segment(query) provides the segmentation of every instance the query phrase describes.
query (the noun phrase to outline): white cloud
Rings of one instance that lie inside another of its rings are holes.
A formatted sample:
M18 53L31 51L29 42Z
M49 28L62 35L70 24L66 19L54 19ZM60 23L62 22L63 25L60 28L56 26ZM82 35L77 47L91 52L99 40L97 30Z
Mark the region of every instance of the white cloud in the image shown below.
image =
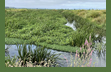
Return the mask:
M40 0L40 2L55 2L55 0Z
M22 7L27 8L67 8L82 7L86 8L85 7L87 8L88 7L94 8L93 7L95 8L95 6L98 8L106 8L105 4L106 6L106 0L5 0L5 6L13 7L22 8Z

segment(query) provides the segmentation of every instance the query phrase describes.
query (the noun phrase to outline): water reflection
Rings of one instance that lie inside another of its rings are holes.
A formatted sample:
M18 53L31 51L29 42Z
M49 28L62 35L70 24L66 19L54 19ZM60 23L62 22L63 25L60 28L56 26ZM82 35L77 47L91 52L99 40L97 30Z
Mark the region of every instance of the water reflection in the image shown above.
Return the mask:
M74 30L76 30L75 23L75 21L74 21L71 23L67 21L67 23L65 25L70 27Z
M57 61L60 64L61 67L66 67L72 64L72 66L74 66L74 62L71 62L74 61L75 58L75 53L70 54L70 53L67 52L57 51L57 50L48 49L48 51L51 51L51 52L53 54L54 52L55 54L60 54L61 53L61 55L58 57L62 59ZM95 64L95 67L106 67L106 51L104 50L104 51L98 52L98 51L95 51L92 53L92 66L94 62L99 62ZM18 50L17 50L17 46L16 45L5 45L6 48L8 46L9 48L8 48L8 51L6 52L5 52L7 55L4 56L10 55L12 58L15 55L18 56ZM35 49L36 47L35 45L32 45L32 49ZM29 45L27 45L27 49ZM97 58L97 57L99 57ZM65 58L67 58L65 59ZM66 60L66 59L68 59ZM73 60L71 61L71 60ZM68 62L67 62L68 61Z

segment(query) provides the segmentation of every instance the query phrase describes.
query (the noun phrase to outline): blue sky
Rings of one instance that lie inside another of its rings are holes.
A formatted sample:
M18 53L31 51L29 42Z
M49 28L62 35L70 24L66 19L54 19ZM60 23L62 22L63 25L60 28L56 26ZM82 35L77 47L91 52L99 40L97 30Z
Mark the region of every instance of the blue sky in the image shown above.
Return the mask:
M40 8L55 9L106 9L106 0L5 0L5 6L19 8Z

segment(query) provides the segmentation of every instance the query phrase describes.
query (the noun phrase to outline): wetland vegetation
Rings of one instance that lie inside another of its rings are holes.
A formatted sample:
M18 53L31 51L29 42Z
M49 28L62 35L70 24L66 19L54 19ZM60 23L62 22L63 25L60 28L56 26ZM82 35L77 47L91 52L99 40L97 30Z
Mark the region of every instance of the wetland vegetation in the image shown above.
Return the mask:
M98 12L102 13L99 15L100 19L103 13L105 16L105 10L100 10L102 11L97 10L79 10L48 10L34 9L36 10L30 9L5 9L5 43L8 44L12 43L13 41L12 40L16 41L20 43L20 41L30 43L36 44L38 43L43 46L43 45L47 45L47 48L59 49L65 51L69 50L72 51L77 51L72 49L82 46L82 45L84 42L89 36L91 34L93 40L94 40L98 39L94 36L97 34L99 34L98 40L99 39L104 35L105 35L106 29L106 24L107 23L99 21L101 22L96 21L97 17L98 19L98 14L95 18L94 19L92 15L93 15L97 14ZM68 22L66 20L67 18L70 22L74 20L76 21L76 25L75 25L77 29L78 30L74 31L69 27L64 25ZM80 16L76 13L84 13L84 11L89 12L87 13L91 15L87 15L86 18L81 18L84 16L80 15ZM93 12L91 11L94 11L95 14L93 14ZM66 47L64 49L64 46L68 46ZM104 17L104 21L106 20ZM92 19L92 21L89 20ZM91 22L94 21L95 20L95 22ZM88 17L90 18L87 18ZM96 12L97 11L97 13Z
M49 9L5 9L5 44L31 44L38 45L43 47L45 45L46 48L49 48L62 51L69 52L74 52L78 51L79 53L81 52L80 47L82 47L83 46L86 39L89 39L89 35L91 37L92 41L92 46L94 45L94 41L100 40L99 41L101 42L102 37L105 36L106 36L106 10L65 10L61 9L57 10L53 9L47 10ZM74 30L70 27L66 26L67 20L71 23L75 20L75 24L76 30ZM32 56L37 62L40 62L41 60L40 58L40 61L38 60L39 58L33 57L35 53L36 54L37 54L36 49L35 52L36 53L31 52ZM26 66L24 61L23 61L22 65ZM97 37L95 37L96 34L100 35ZM28 54L27 51L23 51L27 53L25 53L23 54ZM25 58L27 59L29 55L26 55L27 57ZM22 55L20 53L19 51L19 55ZM33 62L34 64L34 61L30 61ZM86 49L82 50L83 51ZM44 50L40 51L41 52ZM43 52L42 55L43 57ZM19 56L21 57L23 56ZM20 49L19 50L20 52ZM99 50L100 52L100 49Z

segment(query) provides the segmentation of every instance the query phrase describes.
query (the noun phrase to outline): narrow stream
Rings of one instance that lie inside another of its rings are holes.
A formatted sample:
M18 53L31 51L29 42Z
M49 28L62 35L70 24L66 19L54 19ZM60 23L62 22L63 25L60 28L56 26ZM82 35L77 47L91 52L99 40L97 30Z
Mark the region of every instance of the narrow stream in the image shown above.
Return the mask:
M97 67L106 67L106 51L103 52L102 50L101 53L99 53L96 51L94 51L92 55L92 63L96 62L99 62L94 65ZM75 57L75 53L69 54L71 53L59 51L50 49L47 50L52 52L50 53L54 53L57 54L61 53L62 54L58 57L61 58L65 59L64 56L68 59L68 65L66 61L67 60L60 60L56 61L60 64L61 67L68 67L66 66L71 65L71 55L72 55L74 59ZM5 52L5 56L7 56L9 54L12 58L15 54L15 56L18 56L17 46L15 45L5 45L5 48L9 47L7 48L9 48L7 52ZM34 45L32 45L32 49L35 49L37 47ZM27 49L28 47L30 45L27 45ZM74 65L74 64L73 63L73 65ZM94 64L92 64L92 65L93 65Z

